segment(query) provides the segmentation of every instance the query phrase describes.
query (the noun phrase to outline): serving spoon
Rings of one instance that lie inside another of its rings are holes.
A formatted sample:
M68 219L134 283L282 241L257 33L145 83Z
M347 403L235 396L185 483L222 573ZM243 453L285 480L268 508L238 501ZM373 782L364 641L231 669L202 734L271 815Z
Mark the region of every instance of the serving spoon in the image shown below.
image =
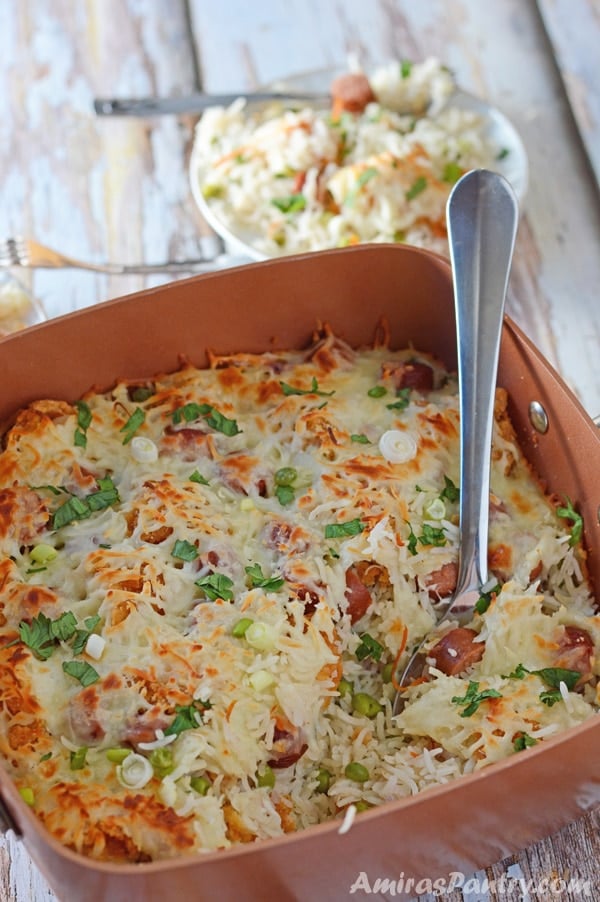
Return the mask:
M491 449L495 390L505 299L518 221L518 203L513 189L502 176L487 170L473 170L461 178L454 187L448 200L446 213L453 277L458 355L460 430L460 475L458 572L456 588L435 625L434 632L451 619L461 624L468 622L488 581L487 562ZM397 682L401 689L395 696L392 713L399 714L406 703L402 690L422 675L427 660L422 648L431 637L430 633L423 639L410 658Z

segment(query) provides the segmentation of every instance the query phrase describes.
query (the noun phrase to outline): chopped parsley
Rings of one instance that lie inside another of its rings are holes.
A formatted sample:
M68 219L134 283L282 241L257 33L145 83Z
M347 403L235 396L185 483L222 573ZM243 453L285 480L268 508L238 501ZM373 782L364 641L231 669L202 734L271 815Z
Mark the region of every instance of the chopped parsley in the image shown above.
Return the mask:
M570 692L573 690L581 677L580 671L556 667L551 667L534 670L530 670L521 663L517 665L514 671L504 678L511 679L523 679L529 674L536 675L540 677L546 685L553 689L558 690L562 681Z
M155 392L155 388L152 384L147 386L137 386L130 391L129 395L132 401L136 403L142 403L150 398Z
M67 674L78 680L83 687L91 685L99 680L99 674L91 665L86 662L78 661L69 661L62 664L63 671Z
M19 638L34 654L39 660L47 660L55 649L59 638L65 641L72 636L76 628L76 620L72 612L65 612L54 622L41 611L37 616L33 618L30 624L25 621L21 621L18 628Z
M551 707L558 702L562 701L562 694L559 689L552 689L550 690L544 690L539 694L539 698L541 702L549 707Z
M581 541L583 533L583 518L574 508L570 500L567 496L565 499L565 505L557 508L556 512L558 516L569 521L573 524L571 530L569 541L569 545L572 547L576 545Z
M75 631L71 647L74 654L81 654L84 650L90 636L101 620L100 615L93 615L84 620L84 628L79 628Z
M209 426L227 436L234 436L242 432L239 428L236 420L228 418L218 411L213 405L207 404L198 404L194 402L190 402L176 409L172 415L173 422L177 425L183 421L190 422L203 417Z
M146 415L145 411L141 408L137 407L124 425L119 431L124 434L123 445L128 444L145 421Z
M456 696L452 697L451 701L459 705L465 706L463 711L459 713L461 717L470 717L477 711L480 705L484 700L492 698L502 698L501 693L494 689L489 689L479 692L479 682L475 681L470 681L465 696L461 697Z
M409 529L409 535L407 545L409 551L412 556L417 555L417 537L412 528L411 524L407 522Z
M74 434L74 444L79 447L86 448L87 444L87 431L92 420L92 412L86 402L82 401L76 401L77 415L77 427Z
M209 485L208 481L197 469L189 476L189 480L198 484L205 485Z
M355 652L357 660L362 661L369 657L376 661L380 660L384 650L384 647L368 633L363 633L360 637L361 641Z
M581 677L581 673L579 671L556 667L537 669L529 672L539 676L548 686L555 689L559 689L561 681L565 684L568 690L572 691Z
M443 500L447 500L451 503L458 501L460 496L460 491L459 489L450 478L444 475L444 488L441 492L439 497Z
M273 198L270 203L282 212L288 214L303 211L306 206L306 197L301 193L297 193L286 196Z
M354 203L360 190L374 177L378 174L378 170L374 167L370 166L363 170L357 177L355 188L349 192L344 201L345 206L352 206Z
M508 679L516 679L523 680L530 671L525 668L523 664L519 663L515 669L511 673L507 675L503 675L503 678Z
M483 591L475 605L475 610L481 615L487 611L491 603L493 596L498 594L501 588L499 584L496 585L486 592Z
M523 732L516 735L513 741L513 747L516 752L521 751L529 747L533 747L539 741L528 734Z
M325 538L337 538L353 536L360 534L365 528L365 524L358 518L342 523L326 524L324 534Z
M176 540L171 553L172 557L185 561L192 561L197 558L199 553L197 547L193 544L185 540Z
M367 395L372 398L381 398L387 394L387 390L384 386L380 385L376 385L367 391Z
M252 588L263 588L268 591L276 591L282 587L285 583L284 577L266 577L262 571L260 564L256 563L244 568L249 577Z
M279 383L283 393L285 396L298 395L306 395L313 394L324 397L329 397L333 395L335 391L326 392L319 389L317 378L313 377L311 383L311 387L308 389L301 389L290 385L282 381Z
M219 599L221 600L232 601L234 597L231 587L233 586L233 580L225 574L219 573L213 573L205 576L195 581L195 585L202 589L209 599L214 601Z
M425 523L423 527L422 535L418 536L418 540L422 545L440 547L445 545L447 540L443 528L439 527L433 527Z
M199 727L202 723L202 712L211 706L209 702L196 702L189 705L175 705L176 715L174 719L164 732L165 736L178 735L182 732Z
M73 653L77 654L81 653L90 634L100 621L101 617L97 615L87 618L84 622L86 629L78 628L76 616L68 610L54 620L50 619L42 612L32 619L31 623L20 621L18 629L20 641L28 647L39 660L47 660L57 647L58 642L68 642L73 640L72 647Z
M456 162L450 161L445 165L442 177L443 181L450 184L454 184L461 177L463 170Z
M363 444L369 444L371 443L367 436L363 433L359 434L351 434L350 438L352 442Z
M499 161L505 159L510 153L510 152L509 148L503 147L499 152L496 157L496 160Z
M105 509L116 503L120 500L118 491L110 477L106 477L98 480L99 489L82 499L74 495L70 496L68 500L58 507L52 517L52 527L56 530L74 521L88 518L93 512Z
M406 79L410 76L412 69L412 62L408 60L402 60L400 63L400 74L402 79Z
M397 401L386 405L386 408L392 410L403 410L407 408L410 402L410 388L400 388L396 393Z

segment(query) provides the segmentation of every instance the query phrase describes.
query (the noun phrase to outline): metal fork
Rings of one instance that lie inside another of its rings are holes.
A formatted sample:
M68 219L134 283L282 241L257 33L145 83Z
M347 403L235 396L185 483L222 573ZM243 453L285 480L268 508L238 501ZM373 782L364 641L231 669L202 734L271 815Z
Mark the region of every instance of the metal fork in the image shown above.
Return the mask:
M132 264L106 263L95 263L85 262L62 254L35 241L21 237L0 239L0 268L18 267L25 268L43 268L47 269L64 268L80 269L116 275L166 273L207 272L242 261L225 254L219 254L213 257L203 257L192 259L151 264L140 263Z

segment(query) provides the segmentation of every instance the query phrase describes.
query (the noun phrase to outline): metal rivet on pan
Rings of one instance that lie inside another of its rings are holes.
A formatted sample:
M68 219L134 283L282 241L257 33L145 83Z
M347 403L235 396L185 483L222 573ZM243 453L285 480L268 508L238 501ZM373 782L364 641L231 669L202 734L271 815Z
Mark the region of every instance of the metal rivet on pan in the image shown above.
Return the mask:
M536 431L542 434L546 433L548 429L548 417L544 408L540 402L536 401L532 401L529 405L529 419Z

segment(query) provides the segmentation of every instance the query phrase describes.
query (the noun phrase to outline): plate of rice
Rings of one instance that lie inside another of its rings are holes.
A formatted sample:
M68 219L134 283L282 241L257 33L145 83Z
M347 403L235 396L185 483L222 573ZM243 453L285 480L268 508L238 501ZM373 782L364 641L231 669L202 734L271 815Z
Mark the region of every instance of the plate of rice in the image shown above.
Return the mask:
M202 214L231 251L255 260L368 242L395 242L424 247L447 255L445 205L453 184L466 172L475 168L493 169L506 177L522 201L527 188L528 166L524 146L513 124L497 109L458 88L450 71L434 58L417 63L396 60L369 73L328 70L305 73L267 87L284 93L323 92L323 100L306 102L298 98L272 102L237 100L229 106L208 108L197 125L190 165L192 194Z

